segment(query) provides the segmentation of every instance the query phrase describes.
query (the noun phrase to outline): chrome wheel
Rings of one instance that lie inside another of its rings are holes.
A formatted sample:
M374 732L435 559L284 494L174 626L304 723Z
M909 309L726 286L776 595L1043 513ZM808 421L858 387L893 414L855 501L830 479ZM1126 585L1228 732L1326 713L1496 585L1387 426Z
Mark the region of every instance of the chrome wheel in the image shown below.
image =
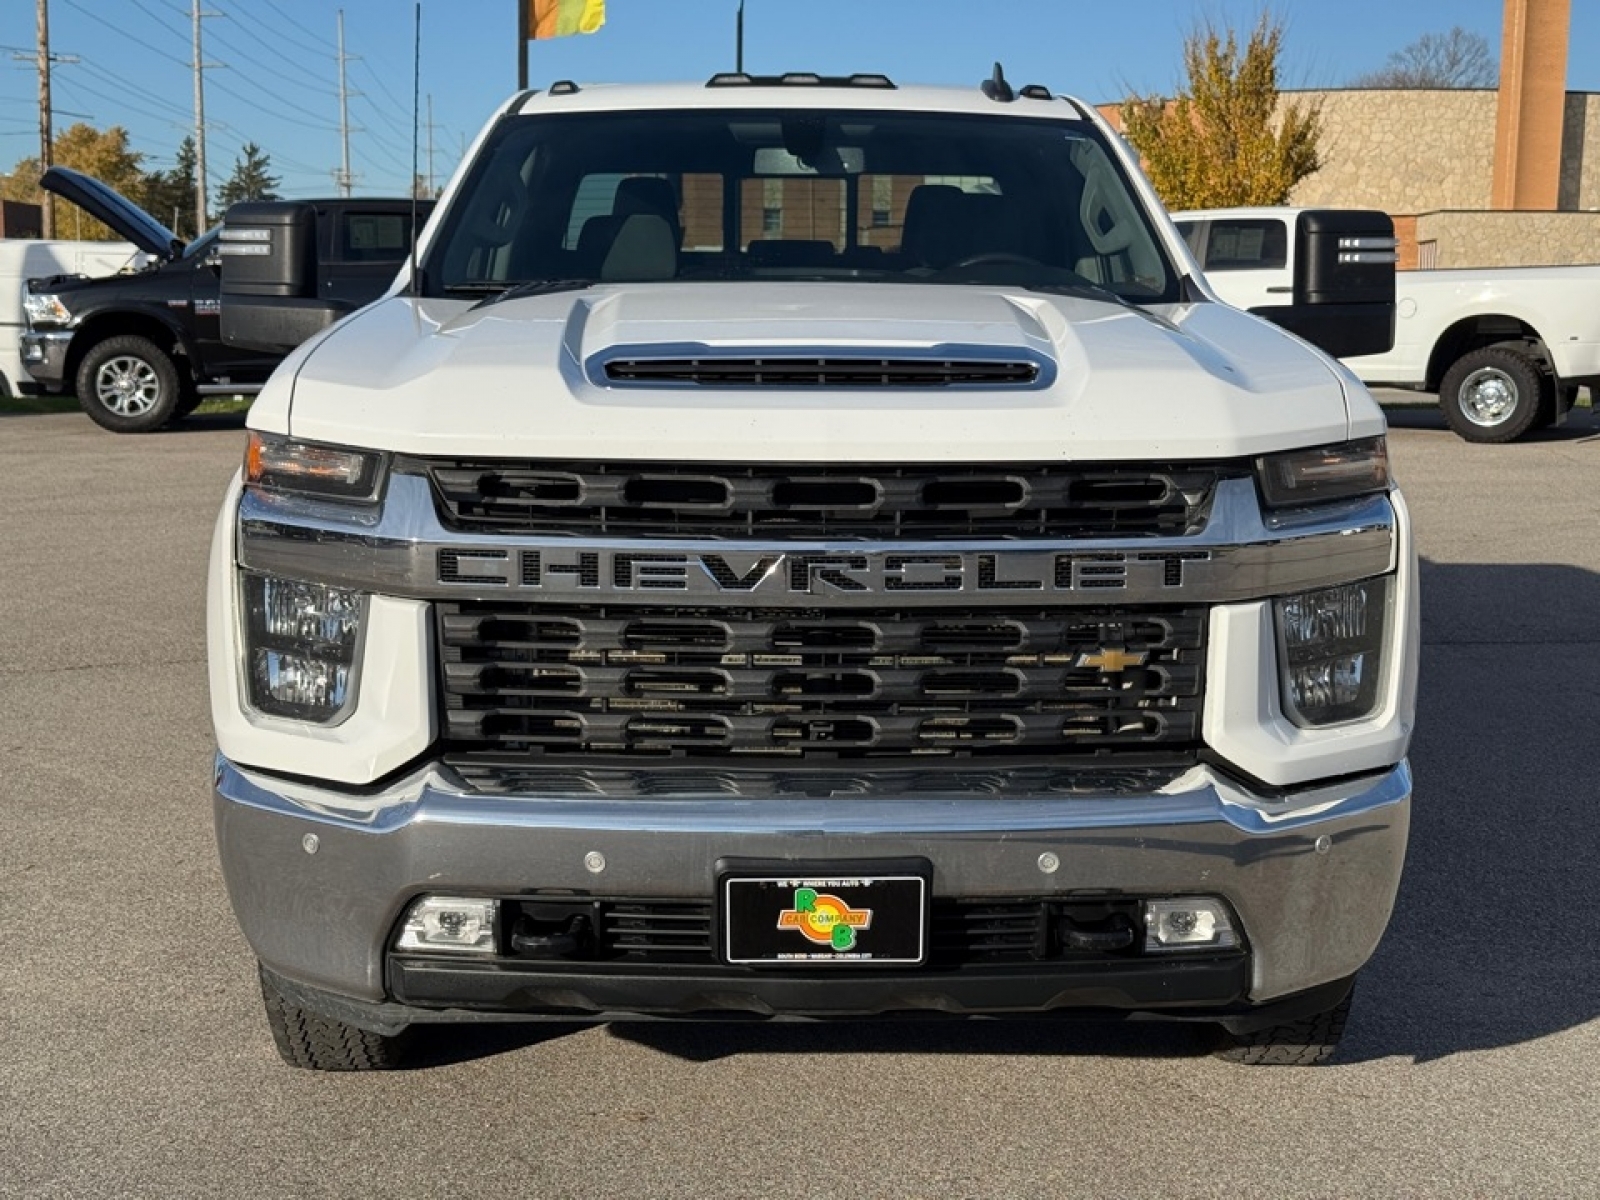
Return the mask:
M161 380L153 365L144 359L129 355L122 355L108 359L97 371L94 382L95 397L99 403L111 412L123 417L138 417L150 412L161 399Z
M1469 422L1482 427L1492 427L1503 423L1517 408L1519 401L1517 384L1506 372L1494 367L1482 367L1473 371L1462 381L1457 394L1461 413Z

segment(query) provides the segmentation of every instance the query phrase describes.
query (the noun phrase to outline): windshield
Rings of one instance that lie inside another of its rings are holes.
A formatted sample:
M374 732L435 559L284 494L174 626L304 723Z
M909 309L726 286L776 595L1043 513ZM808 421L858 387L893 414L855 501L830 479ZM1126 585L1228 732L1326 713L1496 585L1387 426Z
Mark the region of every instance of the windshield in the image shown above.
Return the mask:
M731 109L509 117L493 131L423 263L429 295L490 295L613 282L792 280L1004 285L1038 289L1107 292L1133 302L1173 300L1177 279L1136 196L1098 131L1086 122L919 113Z
M216 225L187 246L184 251L182 257L186 259L201 257L209 253L220 235L222 225Z

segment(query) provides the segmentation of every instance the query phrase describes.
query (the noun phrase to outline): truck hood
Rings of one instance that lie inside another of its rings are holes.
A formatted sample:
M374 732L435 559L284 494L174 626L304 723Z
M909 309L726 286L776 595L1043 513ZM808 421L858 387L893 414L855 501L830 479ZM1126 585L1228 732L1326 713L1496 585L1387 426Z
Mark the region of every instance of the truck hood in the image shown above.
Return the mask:
M98 179L65 167L52 167L40 178L40 186L47 191L65 198L145 252L164 260L176 259L182 252L185 243L149 214Z
M935 461L1170 460L1250 455L1355 436L1344 388L1330 360L1273 326L1211 301L1142 310L1107 301L1006 289L926 285L711 283L616 286L488 303L393 296L356 314L292 357L254 405L251 425L312 440L430 455L676 461ZM1031 380L907 386L907 378L953 364L1011 364ZM832 362L873 368L825 385L772 377L773 360L826 374ZM1359 422L1381 433L1382 419L1375 406ZM734 376L711 382L685 362ZM659 359L678 363L661 379Z

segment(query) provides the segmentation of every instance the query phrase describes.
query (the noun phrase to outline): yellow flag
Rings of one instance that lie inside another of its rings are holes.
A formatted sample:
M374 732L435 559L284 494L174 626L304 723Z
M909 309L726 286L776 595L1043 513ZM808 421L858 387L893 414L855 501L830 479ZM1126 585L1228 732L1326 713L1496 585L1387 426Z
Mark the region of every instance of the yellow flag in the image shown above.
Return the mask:
M535 40L596 32L604 23L604 0L529 0L527 37Z

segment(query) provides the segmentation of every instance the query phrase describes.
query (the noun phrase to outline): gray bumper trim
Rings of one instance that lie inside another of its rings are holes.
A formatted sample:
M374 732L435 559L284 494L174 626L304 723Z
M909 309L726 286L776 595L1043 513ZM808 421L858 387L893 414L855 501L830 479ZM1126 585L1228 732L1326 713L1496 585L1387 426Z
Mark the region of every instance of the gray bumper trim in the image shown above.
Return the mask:
M933 864L935 894L967 897L1054 896L1093 893L1221 895L1239 915L1252 956L1251 1002L1260 1003L1355 974L1375 948L1390 915L1406 846L1412 778L1404 762L1380 775L1299 791L1282 800L1258 797L1199 767L1156 795L1095 797L921 797L911 800L840 798L614 800L605 798L489 797L451 790L444 775L431 767L377 794L346 794L243 770L218 757L214 808L224 875L244 933L267 969L304 984L367 1002L384 1000L386 943L405 905L423 891L513 894L532 890L606 896L701 898L714 895L716 860L726 856L805 859L923 856Z
M25 371L38 383L52 389L62 386L65 382L65 368L73 330L24 333L20 340L21 357Z

